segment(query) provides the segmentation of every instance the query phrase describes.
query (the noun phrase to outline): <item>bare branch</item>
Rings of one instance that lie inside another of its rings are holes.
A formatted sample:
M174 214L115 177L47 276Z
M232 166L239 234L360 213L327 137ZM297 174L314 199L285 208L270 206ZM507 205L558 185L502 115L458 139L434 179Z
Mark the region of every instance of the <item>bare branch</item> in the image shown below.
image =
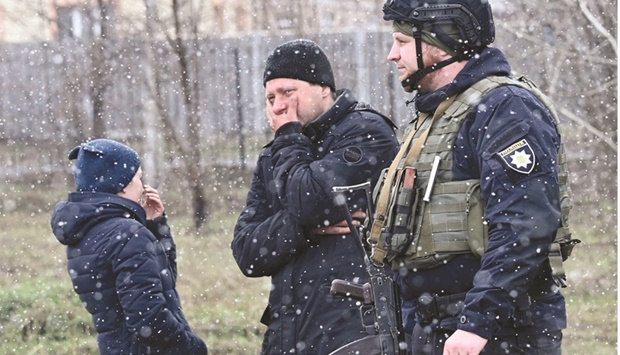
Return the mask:
M589 61L589 62L613 66L617 66L617 61L615 60L607 59L596 56L585 55L584 53L578 53L574 51L565 49L561 47L555 46L545 42L540 41L540 39L521 32L505 23L501 22L497 22L496 25L513 34L518 37L529 41L537 46L543 46L551 48L565 56L571 58L577 58Z
M600 87L594 90L589 91L590 96L591 95L598 94L607 92L611 87L615 88L617 85L617 78L614 77L600 86Z
M148 60L148 64L145 69L147 73L146 77L147 81L146 83L150 90L151 95L156 105L161 121L164 125L164 131L170 139L169 141L173 143L177 151L181 153L180 155L185 156L188 154L191 148L179 133L174 124L173 119L168 112L163 101L164 96L160 89L164 87L161 72L157 67L157 64L151 53L155 45L155 35L150 21L157 21L158 17L156 14L157 8L153 0L145 0L146 10L146 36L148 45L146 52Z
M556 64L552 70L552 75L548 85L549 89L549 91L548 95L551 97L555 96L555 95L557 91L559 79L561 75L561 67L562 69L561 63L565 60L565 56L563 55L559 55L557 59Z
M611 148L615 152L617 152L617 145L614 140L607 136L601 131L596 128L586 121L564 108L559 108L560 112L569 119L575 122L586 129L588 131L593 134Z
M587 6L584 0L578 0L579 5L580 9L584 15L590 23L600 34L604 36L612 47L617 57L618 56L616 40L613 36L594 16L587 7Z

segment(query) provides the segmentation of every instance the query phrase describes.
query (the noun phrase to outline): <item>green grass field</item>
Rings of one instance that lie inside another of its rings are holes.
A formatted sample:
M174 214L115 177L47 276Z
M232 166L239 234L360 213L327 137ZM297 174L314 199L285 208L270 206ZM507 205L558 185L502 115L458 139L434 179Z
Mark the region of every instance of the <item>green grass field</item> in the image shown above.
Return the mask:
M0 342L0 354L96 354L96 343L90 318L73 292L66 270L65 250L52 235L49 225L51 211L56 201L65 198L67 187L38 182L15 181L0 186ZM212 216L207 226L199 232L194 231L183 202L174 200L165 190L161 192L169 214L169 220L178 246L178 287L186 314L192 327L207 343L212 354L258 354L264 328L259 322L269 292L269 279L248 279L240 273L232 257L230 247L233 226L242 205L248 182L248 178L237 178L233 184L218 184L220 191L214 190L211 199ZM567 264L570 287L564 290L569 314L569 328L565 331L564 354L578 354L586 350L590 354L615 354L617 347L617 287L616 236L598 232L578 234L584 242L575 250L574 259ZM592 230L580 224L580 231Z

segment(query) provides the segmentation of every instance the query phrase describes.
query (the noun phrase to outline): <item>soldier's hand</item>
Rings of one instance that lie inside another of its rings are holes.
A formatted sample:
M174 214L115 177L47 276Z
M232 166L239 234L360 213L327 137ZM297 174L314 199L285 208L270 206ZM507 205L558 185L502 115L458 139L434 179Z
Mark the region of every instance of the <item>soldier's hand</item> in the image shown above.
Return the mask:
M478 355L484 348L488 340L479 336L476 334L462 330L457 330L446 340L443 355Z

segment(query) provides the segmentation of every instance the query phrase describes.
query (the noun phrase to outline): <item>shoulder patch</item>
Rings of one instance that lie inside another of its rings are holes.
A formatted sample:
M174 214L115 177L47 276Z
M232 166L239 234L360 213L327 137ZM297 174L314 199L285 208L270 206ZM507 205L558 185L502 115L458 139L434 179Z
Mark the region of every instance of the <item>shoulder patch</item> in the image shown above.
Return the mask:
M516 171L523 174L530 174L532 171L536 163L535 155L529 143L524 138L501 151L497 154L503 159L507 166Z
M346 147L343 153L343 158L346 162L351 163L355 163L359 162L362 158L363 154L361 149L359 147L355 146Z

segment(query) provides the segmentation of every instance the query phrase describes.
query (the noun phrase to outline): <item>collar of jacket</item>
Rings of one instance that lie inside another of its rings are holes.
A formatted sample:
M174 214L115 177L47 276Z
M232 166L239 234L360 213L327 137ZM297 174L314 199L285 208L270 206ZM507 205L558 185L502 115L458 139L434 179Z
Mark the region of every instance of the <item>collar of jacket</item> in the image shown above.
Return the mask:
M143 224L146 224L146 212L142 206L135 201L113 194L98 192L73 192L69 194L68 201L73 202L90 203L94 205L101 205L110 204L126 210L132 214L131 217L137 220Z
M421 112L434 112L441 102L450 96L460 93L482 79L489 76L510 76L511 68L504 54L499 49L491 47L487 47L477 56L469 60L468 62L451 83L433 92L418 96L415 100L416 109Z
M327 131L344 119L351 109L357 102L356 98L353 95L350 90L346 89L336 90L337 97L333 105L325 112L304 127L303 132L311 141L315 142L320 141Z

